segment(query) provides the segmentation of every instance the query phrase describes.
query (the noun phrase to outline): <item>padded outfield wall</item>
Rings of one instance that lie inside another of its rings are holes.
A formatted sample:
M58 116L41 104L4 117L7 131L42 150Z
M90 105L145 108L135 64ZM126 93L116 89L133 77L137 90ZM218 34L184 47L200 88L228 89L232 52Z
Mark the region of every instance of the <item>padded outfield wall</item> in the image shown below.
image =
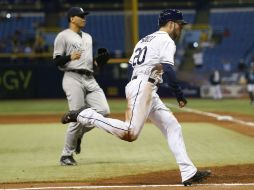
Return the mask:
M63 73L52 63L48 61L36 63L32 63L28 62L24 63L7 63L2 62L0 65L0 99L14 99L47 98L65 98L65 95L62 89L62 79ZM121 69L118 64L108 64L99 74L95 76L98 82L103 89L107 97L114 97L125 98L125 86L128 82L126 69ZM183 90L188 97L200 97L200 92L199 87L190 85L186 82L182 82ZM159 90L159 94L163 97L172 97L173 95L171 90L167 86L162 86Z

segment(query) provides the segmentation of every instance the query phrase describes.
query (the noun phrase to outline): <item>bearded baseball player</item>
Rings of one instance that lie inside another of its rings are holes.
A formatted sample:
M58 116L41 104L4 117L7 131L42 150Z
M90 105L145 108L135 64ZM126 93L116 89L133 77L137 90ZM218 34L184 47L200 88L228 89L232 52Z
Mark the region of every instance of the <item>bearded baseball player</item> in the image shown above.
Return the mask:
M168 145L174 156L181 172L182 182L185 186L191 185L192 183L199 182L211 175L210 170L204 171L199 171L194 165L187 154L183 138L181 127L179 123L172 113L161 100L157 93L158 86L162 81L162 76L174 91L180 107L184 107L187 102L177 82L174 68L174 56L176 49L175 41L179 38L183 27L187 22L183 20L182 13L178 10L172 9L168 9L161 12L158 20L159 30L141 39L136 45L129 62L133 69L131 81L126 85L126 96L128 103L128 107L125 122L116 119L106 118L91 108L84 109L81 111L75 111L69 112L62 117L62 122L67 123L72 121L76 121L82 124L91 124L108 132L125 141L133 141L137 139L148 117L161 131L168 142Z
M54 44L54 51L53 56L54 62L64 73L62 85L68 101L69 109L72 110L76 110L86 106L91 107L101 114L105 116L109 114L110 110L104 93L96 81L93 75L93 66L101 66L107 63L109 55L105 48L99 48L97 57L93 60L92 43L92 38L89 34L84 32L81 29L86 25L86 17L89 13L84 11L81 7L72 7L67 14L69 24L69 28L64 30L57 35ZM77 122L73 122L69 124L65 139L65 143L60 160L60 165L75 165L77 164L73 157L73 153L75 152L79 155L81 140L83 134L93 128L92 126L86 127L87 126Z

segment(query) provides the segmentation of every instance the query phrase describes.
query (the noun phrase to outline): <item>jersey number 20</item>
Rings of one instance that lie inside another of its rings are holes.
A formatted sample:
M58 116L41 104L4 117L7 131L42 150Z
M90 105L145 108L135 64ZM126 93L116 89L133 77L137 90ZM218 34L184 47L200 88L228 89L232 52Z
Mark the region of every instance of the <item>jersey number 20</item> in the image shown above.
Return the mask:
M134 67L136 64L138 65L142 64L145 60L145 58L147 50L147 46L143 47L145 48L139 48L135 50L135 55L133 59L133 63L132 63Z

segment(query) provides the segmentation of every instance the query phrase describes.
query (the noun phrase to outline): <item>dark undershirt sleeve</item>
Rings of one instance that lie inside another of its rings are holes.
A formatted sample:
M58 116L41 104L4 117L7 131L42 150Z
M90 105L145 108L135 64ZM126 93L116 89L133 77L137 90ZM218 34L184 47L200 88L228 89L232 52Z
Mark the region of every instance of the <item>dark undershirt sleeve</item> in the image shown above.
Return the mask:
M71 60L70 55L65 56L65 55L60 56L62 55L57 55L55 59L53 59L53 61L56 65L61 67L65 65L65 64Z
M166 80L163 82L166 82L168 86L172 88L175 94L177 99L183 99L184 97L184 95L180 86L178 83L177 79L176 78L176 74L174 70L172 65L164 63L161 65L163 65L163 69L164 71L163 76L163 80Z
M128 72L127 70L128 76L128 81L130 81L132 76L133 70L132 64L128 64Z

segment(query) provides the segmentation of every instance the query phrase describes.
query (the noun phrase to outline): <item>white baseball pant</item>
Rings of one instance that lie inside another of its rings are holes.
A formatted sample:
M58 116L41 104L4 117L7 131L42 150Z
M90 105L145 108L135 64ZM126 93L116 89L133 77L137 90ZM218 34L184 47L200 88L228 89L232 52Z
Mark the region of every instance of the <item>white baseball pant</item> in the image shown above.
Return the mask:
M197 169L189 158L187 154L183 138L182 133L181 127L177 120L168 108L164 104L161 100L156 92L158 87L147 81L149 76L145 75L139 75L137 78L129 82L126 87L126 96L128 103L128 108L126 112L126 121L124 122L116 119L106 118L101 115L90 108L82 111L79 115L77 119L79 123L85 124L89 123L110 133L125 141L133 141L137 139L148 117L158 128L159 128L168 141L168 145L172 152L175 157L177 163L181 172L182 182L192 177L196 173Z

